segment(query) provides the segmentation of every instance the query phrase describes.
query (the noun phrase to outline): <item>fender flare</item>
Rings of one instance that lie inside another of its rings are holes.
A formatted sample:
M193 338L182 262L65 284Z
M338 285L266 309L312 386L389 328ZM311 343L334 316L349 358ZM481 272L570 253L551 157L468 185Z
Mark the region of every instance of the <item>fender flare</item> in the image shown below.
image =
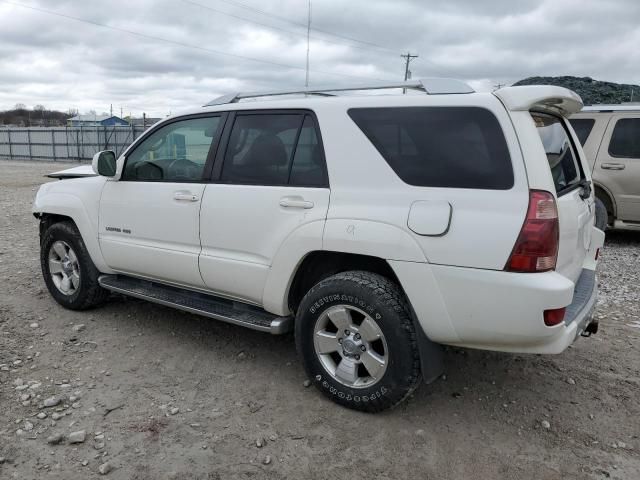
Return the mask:
M419 245L407 232L396 226L387 223L352 219L330 219L307 223L294 230L282 243L273 259L263 292L263 306L267 311L279 315L290 315L288 302L289 292L295 274L306 256L315 251L328 251L340 253L366 255L380 258L386 261L390 259L425 263L427 259Z
M32 211L37 216L45 214L51 214L63 216L71 218L78 229L89 254L96 267L100 272L107 273L113 273L104 260L99 244L97 232L98 230L98 218L92 219L89 215L80 198L69 193L53 192L48 193L39 193L36 198Z

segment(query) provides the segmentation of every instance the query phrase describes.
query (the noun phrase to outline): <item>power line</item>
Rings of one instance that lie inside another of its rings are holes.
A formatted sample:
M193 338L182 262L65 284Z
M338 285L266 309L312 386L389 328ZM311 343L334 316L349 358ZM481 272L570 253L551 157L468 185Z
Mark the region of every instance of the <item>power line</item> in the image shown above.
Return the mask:
M231 0L219 0L219 1L242 8L244 8L250 11L263 15L271 17L290 24L305 28L308 26L304 23L295 21L285 17L271 13L237 1ZM395 51L381 45L371 42L362 40L352 37L339 34L325 30L313 27L314 31L339 38L375 47L378 49L384 50L390 53L396 54Z
M297 32L276 26L267 24L238 15L226 12L192 0L180 0L184 3L190 4L216 13L224 15L261 26L266 28L283 32L289 34L303 37L307 37L309 33L303 32ZM311 38L328 43L342 46L345 45L354 48L366 50L375 50L371 47L366 47L349 44L345 44L344 42L338 42L315 36L308 36ZM396 54L395 51L384 49L391 53ZM301 25L299 26L304 26L305 30L307 29L307 25ZM375 49L376 51L380 48L376 46Z
M43 13L76 21L140 37L180 46L186 48L190 48L218 55L226 56L291 69L300 70L305 70L305 67L280 63L232 53L221 51L200 46L146 34L126 29L105 24L98 22L45 9L5 0L0 0L0 2L36 11ZM318 70L313 70L314 72L323 74L370 80L373 78Z

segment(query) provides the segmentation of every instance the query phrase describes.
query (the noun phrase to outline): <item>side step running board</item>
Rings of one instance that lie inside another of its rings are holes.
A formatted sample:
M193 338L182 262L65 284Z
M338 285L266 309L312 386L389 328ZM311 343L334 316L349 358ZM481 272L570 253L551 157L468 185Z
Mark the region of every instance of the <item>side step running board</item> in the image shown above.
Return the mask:
M215 319L274 334L282 334L291 330L293 326L293 318L276 316L256 307L239 302L163 284L122 275L101 275L98 280L102 287L111 291Z

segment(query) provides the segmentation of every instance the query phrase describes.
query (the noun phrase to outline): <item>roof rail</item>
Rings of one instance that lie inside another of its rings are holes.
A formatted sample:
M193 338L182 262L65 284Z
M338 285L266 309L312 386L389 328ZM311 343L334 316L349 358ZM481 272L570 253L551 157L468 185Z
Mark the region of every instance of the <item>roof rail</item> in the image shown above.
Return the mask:
M295 94L302 94L326 96L333 96L332 92L336 92L366 90L375 90L401 88L423 91L428 94L459 94L474 93L474 90L467 84L459 80L444 78L427 78L415 80L394 82L395 83L380 83L346 86L329 86L321 88L302 88L259 92L239 93L229 94L221 96L207 103L203 106L212 106L238 102L242 99Z

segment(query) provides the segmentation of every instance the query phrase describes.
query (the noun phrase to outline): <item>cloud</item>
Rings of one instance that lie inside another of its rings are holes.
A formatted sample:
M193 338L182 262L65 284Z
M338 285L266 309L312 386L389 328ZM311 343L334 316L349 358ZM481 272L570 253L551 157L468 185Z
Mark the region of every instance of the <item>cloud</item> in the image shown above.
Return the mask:
M50 108L107 111L112 103L115 110L155 116L201 104L218 95L233 91L269 89L304 85L306 46L306 2L295 0L239 0L233 3L222 0L111 0L107 2L12 0L0 3L0 110L18 103L42 104ZM311 46L311 84L344 84L376 79L397 80L403 76L401 53L409 50L420 55L411 65L413 77L446 76L465 79L478 89L488 89L495 83L510 83L531 75L575 75L628 83L637 82L640 59L640 3L635 0L610 0L602 3L579 0L531 0L516 2L509 0L453 0L446 2L426 2L422 0L326 0L313 2L313 26ZM17 3L108 25L114 30L18 6ZM341 36L330 36L323 32L333 32Z

